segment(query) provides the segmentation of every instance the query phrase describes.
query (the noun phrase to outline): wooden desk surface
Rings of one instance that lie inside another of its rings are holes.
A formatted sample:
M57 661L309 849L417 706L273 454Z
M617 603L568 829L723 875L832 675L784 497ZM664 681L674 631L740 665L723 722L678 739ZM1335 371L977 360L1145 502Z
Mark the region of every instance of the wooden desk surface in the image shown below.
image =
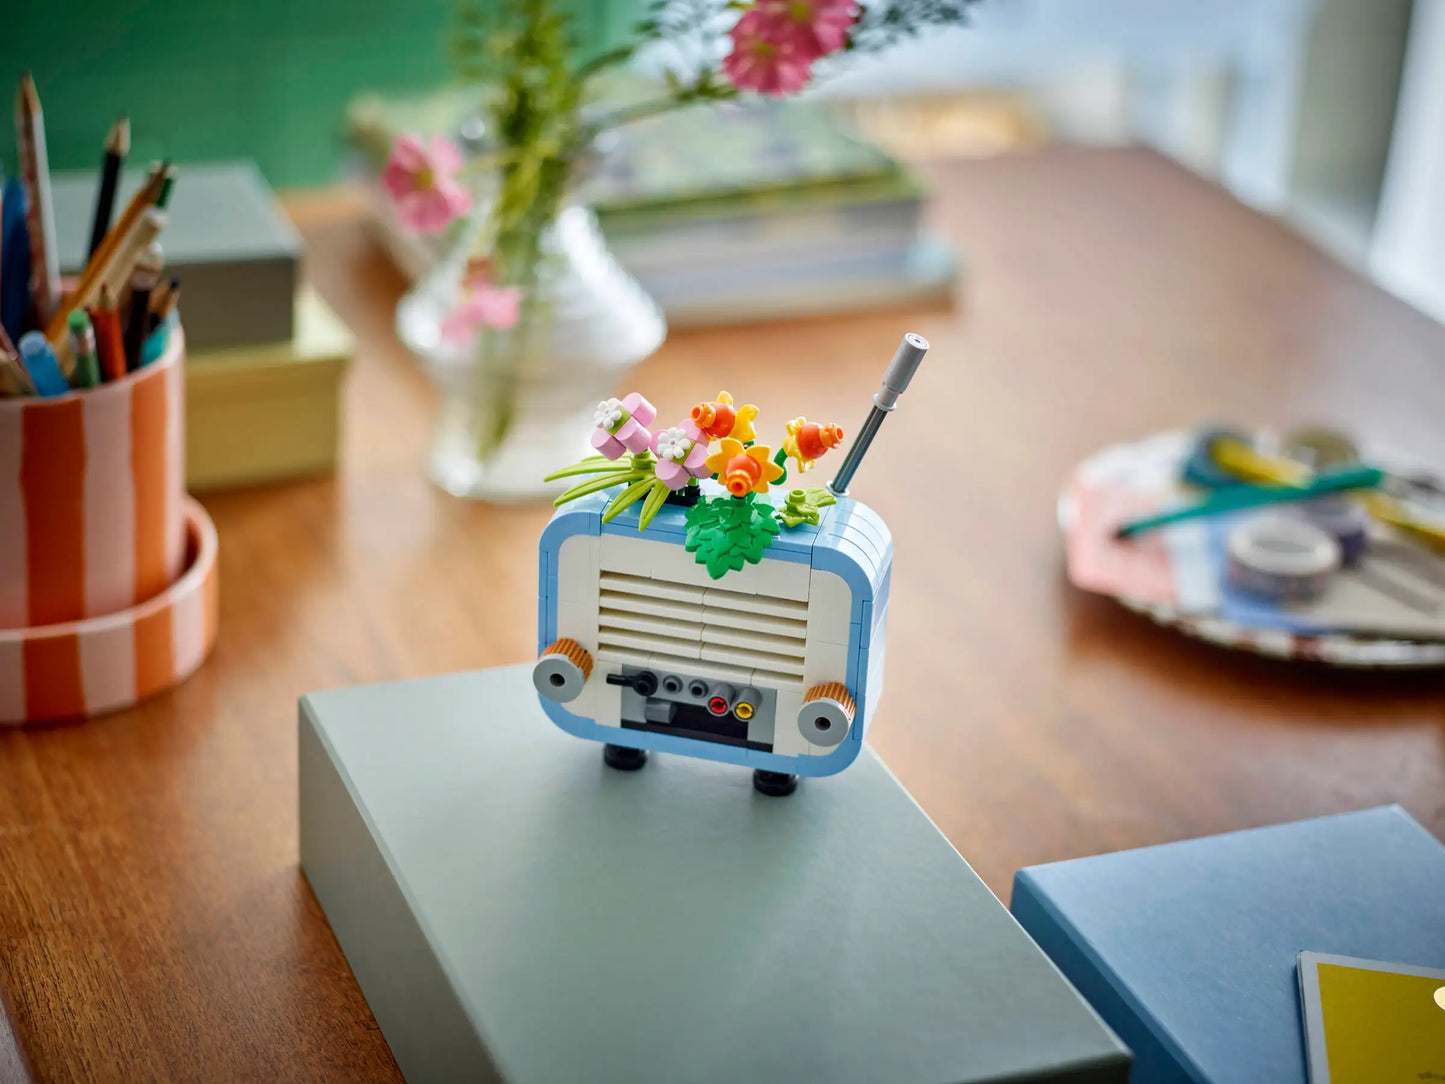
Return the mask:
M1241 657L1185 640L1066 585L1053 516L1054 493L1074 462L1106 442L1212 418L1262 422L1333 421L1445 465L1445 331L1333 263L1295 236L1150 153L1061 150L937 169L936 221L967 255L966 303L957 312L907 313L675 334L635 378L667 418L723 385L760 403L765 430L798 413L855 427L902 330L916 329L934 350L854 485L894 528L896 551L887 687L872 742L950 839L1002 898L1020 865L1397 801L1439 835L1445 828L1445 680L1435 675L1342 674ZM481 507L441 495L422 476L433 397L389 330L402 282L362 232L354 200L334 195L293 200L313 280L358 333L361 344L347 390L344 464L337 477L206 498L221 535L222 617L216 655L184 688L126 713L85 724L0 734L0 978L11 997L20 1038L40 1078L384 1080L399 1074L297 864L295 697L309 690L527 660L532 658L536 538L547 509Z

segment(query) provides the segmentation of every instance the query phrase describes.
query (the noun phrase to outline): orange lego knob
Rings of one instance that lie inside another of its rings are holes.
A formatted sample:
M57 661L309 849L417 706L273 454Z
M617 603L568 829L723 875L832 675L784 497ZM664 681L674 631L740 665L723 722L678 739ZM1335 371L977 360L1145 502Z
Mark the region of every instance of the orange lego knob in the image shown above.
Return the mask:
M762 464L758 459L744 453L733 456L727 463L721 477L722 482L733 496L741 497L752 491L762 478Z
M842 443L844 435L840 427L834 424L820 425L811 421L802 425L797 435L797 446L802 458L815 461L828 451Z
M732 433L736 420L736 411L732 404L719 401L697 403L692 409L691 418L703 434L712 439L719 439Z

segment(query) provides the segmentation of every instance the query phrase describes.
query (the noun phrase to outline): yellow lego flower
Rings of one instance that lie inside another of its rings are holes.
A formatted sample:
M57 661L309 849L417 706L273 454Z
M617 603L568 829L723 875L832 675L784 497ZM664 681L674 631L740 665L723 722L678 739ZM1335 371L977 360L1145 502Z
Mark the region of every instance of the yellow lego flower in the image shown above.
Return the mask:
M768 492L769 483L783 476L783 467L771 461L771 448L759 444L746 449L740 440L732 437L721 439L718 451L708 457L705 464L719 479L733 496L740 497L750 492Z

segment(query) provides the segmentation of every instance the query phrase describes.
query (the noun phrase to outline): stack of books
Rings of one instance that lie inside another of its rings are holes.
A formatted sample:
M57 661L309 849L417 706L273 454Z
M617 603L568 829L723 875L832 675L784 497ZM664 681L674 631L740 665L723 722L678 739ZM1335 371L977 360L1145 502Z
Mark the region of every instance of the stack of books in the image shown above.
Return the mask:
M275 480L329 470L334 466L338 448L340 383L353 350L352 335L318 295L300 285L301 241L257 168L250 161L184 165L184 184L178 184L168 209L169 220L164 239L166 268L185 283L182 316L187 345L187 485L192 491ZM95 204L96 174L56 174L53 183L61 267L68 274L85 262L88 209ZM125 173L119 186L122 200L145 180L143 172Z
M949 246L920 229L926 194L918 179L897 160L853 134L834 115L811 103L754 103L691 107L617 129L577 194L593 208L614 254L654 297L674 328L912 304L948 303L959 271ZM390 100L369 96L352 103L348 130L362 178L375 182L395 135L405 131L456 136L477 113L475 95L447 90L422 99ZM417 278L440 257L444 238L418 236L402 228L377 185L371 185L377 234L405 273Z

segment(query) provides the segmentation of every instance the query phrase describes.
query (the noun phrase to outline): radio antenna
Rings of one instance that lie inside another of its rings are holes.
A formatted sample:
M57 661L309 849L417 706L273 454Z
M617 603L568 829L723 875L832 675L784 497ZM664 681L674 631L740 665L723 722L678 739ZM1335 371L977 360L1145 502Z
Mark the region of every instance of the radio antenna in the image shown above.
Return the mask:
M928 342L920 335L910 332L905 334L883 377L879 392L874 395L872 408L833 480L827 484L828 491L837 497L846 496L850 481L867 452L885 417L896 409L897 400L907 387L929 348Z

